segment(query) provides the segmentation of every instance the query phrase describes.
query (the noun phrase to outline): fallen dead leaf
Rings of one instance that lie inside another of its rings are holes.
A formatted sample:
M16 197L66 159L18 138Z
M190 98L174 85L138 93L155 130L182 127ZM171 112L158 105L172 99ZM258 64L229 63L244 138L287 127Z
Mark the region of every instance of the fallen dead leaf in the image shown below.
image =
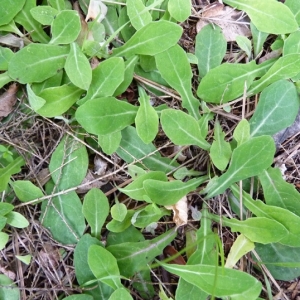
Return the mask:
M173 210L173 220L176 225L177 229L179 227L187 224L188 216L188 212L187 199L185 195L184 197L179 200L176 204L172 205L165 206L165 208L169 210Z
M163 252L165 256L165 257L169 258L170 257L175 256L169 263L173 264L186 265L186 263L184 259L173 246L169 245L164 248Z
M201 17L196 26L197 33L205 26L212 23L219 26L221 28L224 35L227 41L235 41L237 36L244 36L248 37L252 35L249 26L249 21L250 23L249 17L245 16L244 12L238 11L228 6L224 6L223 4L219 3L214 3L205 7Z
M107 12L107 6L100 0L91 0L89 6L87 15L85 20L86 22L91 19L93 20L97 19L95 20L100 23L105 17Z
M3 93L0 97L0 120L4 117L8 116L13 110L13 106L14 106L17 100L16 94L18 89L18 87L16 83L14 83L10 85L7 91Z
M83 181L82 181L81 185L86 183L86 185L77 188L77 193L85 193L89 191L90 189L95 188L99 188L106 184L107 183L100 180L98 180L94 182L93 181L99 177L102 177L92 173L92 171L88 170L87 174ZM92 183L89 183L90 182Z
M107 169L107 162L102 159L99 155L96 155L94 159L94 173L100 176L101 176L105 174Z

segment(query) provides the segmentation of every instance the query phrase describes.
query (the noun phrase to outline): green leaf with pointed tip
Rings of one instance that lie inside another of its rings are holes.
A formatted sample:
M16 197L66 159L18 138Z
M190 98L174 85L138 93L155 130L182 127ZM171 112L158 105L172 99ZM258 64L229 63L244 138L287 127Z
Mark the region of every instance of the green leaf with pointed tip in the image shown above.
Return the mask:
M275 34L284 34L293 32L298 29L298 25L293 14L292 13L289 8L282 3L272 0L263 0L265 1L255 0L251 1L247 0L224 0L225 3L233 7L246 12L254 24L260 31Z
M220 219L220 216L210 214L209 217L211 217L214 221L218 222L222 222L222 226L226 226L230 227L232 232L240 232L250 240L258 243L267 244L281 241L288 233L288 230L281 224L273 219L271 219L264 217L257 217L249 218L243 221L235 219L229 219L224 217Z
M4 202L0 202L0 216L4 216L8 213L12 211L14 208L14 206L12 204Z
M56 74L58 70L62 69L64 67L66 58L69 51L66 46L60 46L39 44L31 43L31 44L23 48L15 54L14 59L9 62L8 71L9 76L15 80L23 84L28 83L37 82L41 82L51 77Z
M201 81L197 91L197 95L202 99L207 102L216 103L226 103L242 95L244 91L245 87L249 87L257 76L258 71L259 73L259 68L253 60L252 62L245 64L240 64L224 63L216 68L212 69L205 75Z
M98 143L104 153L110 155L114 153L118 148L120 144L122 136L121 133L121 131L117 131L112 133L104 135L98 135Z
M284 208L290 211L299 216L300 216L300 193L296 190L294 185L286 182L283 178L281 172L278 168L270 168L266 170L259 174L259 179L262 185L264 193L264 198L267 204Z
M260 96L260 99L253 115L249 121L251 133L252 136L267 135L273 135L283 129L284 129L293 124L298 113L299 107L299 98L296 87L291 81L281 80L272 84L263 91Z
M50 6L46 6L40 5L42 6L33 7L30 11L30 12L34 19L43 25L51 25L55 18L58 13L58 10Z
M18 181L14 181L12 185L14 191L19 200L23 202L27 202L44 196L44 195L41 189L34 185L32 182L24 180L16 180Z
M198 124L196 120L191 116L179 110L167 109L162 111L160 119L161 119L161 124L163 129L165 133L171 140L174 144L179 145L196 145L203 149L208 150L210 147L209 143L203 138Z
M300 36L300 32L298 31L295 32L291 34L284 40L283 55L294 54L300 53L300 40L299 42Z
M253 47L254 57L256 57L260 54L263 49L264 42L265 42L269 34L258 30L252 21L250 24L250 27L253 39Z
M26 85L28 99L31 107L34 111L36 111L43 107L45 105L46 101L46 100L36 95L29 84Z
M196 286L210 295L213 295L217 297L229 297L233 300L256 300L260 293L262 288L262 284L252 276L247 273L222 267L198 264L199 265L187 265L165 264L159 262L159 264L168 271L179 276L179 277Z
M39 114L46 117L52 117L59 116L66 112L80 97L83 91L77 87L72 85L60 85L62 86L52 87L45 89L40 93L38 97L43 99L46 101L44 105L36 111Z
M29 224L28 220L22 215L20 213L13 211L12 211L7 214L6 215L7 221L5 222L10 225L17 228L24 228L28 226Z
M150 13L146 8L143 1L141 0L127 0L126 4L127 8L127 13L131 23L133 27L137 30L141 29L143 27L148 24L152 21L152 18Z
M60 12L59 12L56 17L52 23L51 28L52 38L50 42L50 44L68 44L74 42L77 38L80 32L81 28L81 24L79 15L77 11L73 10L64 10Z
M255 137L242 144L233 150L231 161L227 171L219 177L212 180L203 191L203 193L207 193L206 198L210 198L223 192L233 183L259 174L264 170L268 168L273 162L273 158L275 153L275 146L272 137L268 136L262 136L258 137Z
M88 60L84 54L81 51L77 43L73 43L70 45L71 49L66 61L65 68L67 74L72 83L76 86L82 89L87 90L88 90L92 80L92 70Z
M24 161L22 157L19 157L13 161L3 168L0 168L0 192L4 191L6 188L9 181L11 175L18 173L21 171L21 167L24 165Z
M142 201L144 200L144 196L147 194L144 188L143 184L145 180L151 179L161 181L167 181L167 177L164 172L157 171L154 171L138 176L133 182L129 184L124 188L118 188L120 191L128 196L133 199Z
M177 21L180 22L184 22L190 16L191 12L191 1L189 0L169 0L168 3L168 11L173 18Z
M225 55L227 47L227 43L225 38L220 27L216 25L212 26L210 23L200 30L196 37L195 54L198 59L198 68L200 77L204 77L209 71L209 70L214 68L220 65Z
M113 133L121 130L134 122L135 118L138 108L124 101L118 100L113 97L105 97L91 100L86 102L78 108L75 114L77 121L81 124L84 129L90 133L100 135L104 135Z
M108 200L104 193L100 189L93 188L85 195L82 208L82 212L88 223L91 228L91 232L92 236L99 238L101 237L101 231L104 223L109 213L109 205Z
M174 88L180 95L182 99L182 106L188 110L189 114L193 116L194 118L199 119L199 107L200 103L199 100L194 97L192 90L191 79L193 75L188 59L185 52L179 45L175 45L167 50L156 55L155 58L157 67L162 76L170 86Z
M69 136L65 136L58 145L51 157L49 168L53 180L57 185L58 190L62 190L77 186L82 182L86 175L88 167L88 156L87 151L84 145L78 141Z
M253 200L249 194L242 192L243 200L243 204L254 214L259 217L264 217L276 220L278 222L284 226L288 231L285 237L280 240L280 243L293 247L300 247L300 242L299 238L300 232L300 217L288 210L283 208L269 205L267 205L261 201L257 200ZM231 189L236 198L240 195L237 185L232 185Z
M110 246L106 249L113 254L116 258L120 271L121 275L126 277L130 277L134 275L134 273L145 268L147 268L147 264L154 259L154 258L162 253L164 248L174 239L176 235L176 230L172 229L154 239L140 242L129 242Z
M16 255L16 259L17 258L22 262L27 265L29 265L31 261L32 257L32 255L25 255L19 256L21 255Z
M153 202L157 204L166 206L167 205L172 205L176 204L179 200L190 192L195 190L200 184L207 180L207 175L202 177L196 178L190 180L186 182L183 182L179 180L169 181L166 182L153 179L148 179L144 181L143 186L147 194Z
M223 132L221 127L219 121L215 121L214 134L214 140L211 146L210 151L210 159L211 157L213 163L218 169L224 171L229 162L232 153L230 143L225 141L225 133Z
M78 102L79 106L88 100L96 98L112 96L119 85L123 82L124 78L125 67L124 62L122 58L112 57L100 63L92 72L92 81L89 89L86 96Z
M26 1L27 0L14 0L10 1L1 1L0 6L1 15L0 26L3 25L10 23L17 14L22 8L24 5Z
M7 218L3 216L0 216L0 230L1 230L5 227L7 220Z
M145 144L138 136L134 127L128 125L122 132L122 139L120 145L116 152L123 159L128 163L131 163L135 161L141 161L142 165L150 170L157 171L161 171L166 173L170 172L179 166L177 162L165 157L162 157L153 144Z
M115 290L112 294L108 300L121 300L119 299L126 300L133 300L132 296L130 294L127 289L123 288L118 288L120 289Z
M236 141L237 141L238 145L238 146L242 144L250 139L250 126L249 122L245 119L242 119L238 124L234 131L233 136Z
M7 243L9 239L9 235L3 232L0 232L0 250L4 249L4 248ZM1 292L0 290L0 294L1 296Z
M162 52L175 45L179 40L182 33L182 28L178 25L174 23L163 20L159 20L161 21L152 22L148 24L139 30L122 46L113 50L113 56L124 56L129 57L136 54L149 55L154 55L158 53Z
M246 54L248 58L251 58L252 46L251 42L246 36L242 36L238 35L237 37L236 35L236 41L238 45Z
M282 79L288 79L295 76L299 73L300 65L300 53L296 54L289 54L279 58L272 66L267 72L266 74L252 84L247 92L248 95L256 94L262 91L269 85L273 83Z
M10 278L2 274L0 274L0 299L17 300L21 299L20 296L20 292L18 287L13 282Z
M120 278L120 274L116 259L109 251L102 247L97 245L91 245L88 251L88 263L91 270L96 278L100 281L108 285L115 290L123 287Z
M144 143L147 144L153 141L158 132L158 128L159 124L158 115L155 109L151 106L150 101L150 97L146 94L145 90L140 87L139 88L139 96L140 94L139 100L140 106L139 106L135 120L136 127L137 133Z

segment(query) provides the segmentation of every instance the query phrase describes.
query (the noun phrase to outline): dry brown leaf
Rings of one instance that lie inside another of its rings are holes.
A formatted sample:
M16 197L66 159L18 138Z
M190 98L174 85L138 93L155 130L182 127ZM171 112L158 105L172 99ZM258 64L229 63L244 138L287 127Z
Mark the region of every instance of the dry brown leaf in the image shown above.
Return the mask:
M252 35L249 26L249 17L245 16L243 12L236 10L228 6L224 6L223 4L219 3L214 3L207 6L204 10L201 17L196 26L197 33L202 29L202 28L208 24L212 23L218 25L222 30L225 37L227 41L235 41L237 36L239 35L248 37Z
M0 97L0 120L4 117L8 116L13 110L13 106L14 106L17 100L16 94L18 89L18 87L16 83L14 83L10 85L7 91L3 93Z
M94 173L100 176L105 175L107 169L108 163L107 165L107 161L103 160L99 155L96 155L94 159Z
M98 180L94 182L92 182L100 176L93 174L89 169L86 176L84 179L81 184L85 184L85 183L87 184L81 187L78 187L76 191L78 193L85 193L89 191L90 189L95 188L99 188L106 184L107 183L100 180ZM91 182L89 185L88 182Z
M107 6L104 4L103 4L101 0L91 0L89 6L87 15L85 20L86 22L90 19L94 20L95 18L99 23L105 18L107 11Z
M187 199L185 195L184 197L179 200L176 204L172 205L165 206L165 208L169 210L173 210L173 220L176 225L177 229L179 227L187 224L188 216L188 212Z
M175 256L169 263L173 264L186 265L186 263L184 259L173 246L169 245L164 248L163 252L165 256L165 257L169 258L170 257Z

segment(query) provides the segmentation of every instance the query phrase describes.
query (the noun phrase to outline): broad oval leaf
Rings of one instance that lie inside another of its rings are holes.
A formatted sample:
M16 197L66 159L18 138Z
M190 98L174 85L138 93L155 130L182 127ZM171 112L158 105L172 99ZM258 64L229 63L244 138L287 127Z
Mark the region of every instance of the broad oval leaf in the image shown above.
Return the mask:
M43 25L51 25L53 21L58 13L58 10L50 6L42 5L41 6L37 6L32 8L30 11L31 14L35 20L36 20Z
M103 135L110 134L123 129L134 122L135 118L138 108L124 101L120 101L113 97L108 97L104 98L101 98L90 100L86 102L78 108L75 114L76 119L82 126L85 130L91 133L99 135Z
M267 135L273 135L281 130L286 128L294 122L299 110L299 97L295 85L289 81L281 80L272 84L261 92L259 101L254 113L249 122L252 136Z
M152 22L148 24L139 30L122 46L113 50L113 56L124 56L129 57L136 54L149 55L154 55L158 53L162 52L175 45L179 40L182 33L182 28L178 25L174 23L163 20L159 20L161 21Z
M63 68L69 51L66 46L49 45L32 43L27 46L23 48L15 54L14 58L9 62L8 69L8 73L10 77L19 82L24 84L27 83L37 82L41 82L54 75L61 69Z
M0 5L1 17L0 22L0 26L3 25L10 23L17 14L22 8L24 5L26 1L27 0L12 0L10 1L1 1Z
M120 144L121 138L122 138L121 131L117 131L110 134L102 135L98 135L98 143L104 153L110 155L114 153L118 148Z
M164 131L174 144L179 145L196 145L203 149L208 150L210 147L209 143L203 138L198 124L196 120L191 116L187 114L182 111L172 109L162 110L161 117L161 121L162 127Z
M298 29L298 25L293 14L287 6L282 3L272 0L263 0L265 1L257 0L224 0L225 3L235 8L245 11L249 16L251 20L259 31L275 34L284 34L293 32Z
M12 204L4 202L0 202L0 216L4 216L8 213L12 211L14 208L14 206Z
M27 202L41 197L44 195L41 189L33 184L32 182L24 180L18 180L14 182L13 183L13 188L15 193L19 200L23 202ZM0 207L0 216L1 214L1 205Z
M5 215L6 219L7 218L6 222L10 225L17 228L24 228L28 226L29 224L28 220L22 215L20 213L13 211L12 211Z
M168 11L173 18L179 22L183 22L190 16L191 12L191 1L189 0L169 0L168 3Z
M59 12L53 22L51 28L52 38L50 42L52 44L68 44L74 42L78 36L80 32L81 28L81 24L79 15L77 11L73 10L64 10L60 12Z

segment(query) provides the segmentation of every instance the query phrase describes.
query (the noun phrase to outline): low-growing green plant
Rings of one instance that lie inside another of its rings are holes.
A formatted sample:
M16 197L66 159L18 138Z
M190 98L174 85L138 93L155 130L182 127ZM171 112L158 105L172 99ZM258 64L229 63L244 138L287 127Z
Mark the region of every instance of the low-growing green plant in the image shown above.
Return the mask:
M20 157L12 160L8 148L0 147L0 155L7 162L0 170L0 191L4 191L9 183L19 200L27 205L42 202L40 221L59 243L75 245L74 260L76 279L82 290L82 295L73 295L63 299L133 299L125 285L128 280L143 299L152 299L156 292L151 284L150 268L159 266L180 277L176 292L175 299L205 299L209 296L225 299L259 299L263 284L253 276L233 268L242 256L255 249L261 258L257 265L265 264L276 279L289 280L300 275L299 255L300 239L300 195L292 185L285 182L278 168L272 166L276 149L272 135L293 124L299 109L298 85L300 76L299 25L300 1L286 0L285 4L272 0L224 0L225 4L245 12L251 20L252 41L243 36L235 39L245 58L244 62L223 63L227 45L221 29L215 25L208 24L196 35L194 53L188 55L178 43L184 30L178 23L190 18L191 1L160 0L152 1L128 0L121 3L79 0L80 9L74 10L68 0L48 0L37 6L34 0L16 0L1 2L0 33L11 32L21 47L11 52L9 38L6 47L0 47L1 87L13 80L26 86L29 107L41 117L62 117L75 131L66 133L52 154L49 165L51 177L43 191L29 181L20 180L8 182L12 174L18 173L24 162ZM154 260L176 236L177 226L147 241L140 229L154 230L156 222L165 216L191 192L195 192L199 186L205 187L199 192L204 198L200 228L195 232L195 241L187 243L188 265L171 264ZM122 167L131 177L131 183L117 189L131 199L144 203L137 209L129 208L117 200L112 205L101 189L91 188L81 200L76 190L83 182L89 167L89 152L91 148L109 162L108 155L115 153L127 163ZM206 151L210 159L206 174L181 166L178 160L163 156L154 142L159 131L163 132L174 145ZM259 96L259 101L254 113L248 120L242 118L229 139L213 111L215 105L228 109L232 101ZM239 233L225 262L221 243L210 227L213 220ZM212 214L205 203L211 200L229 190L230 205L236 217L232 218ZM271 35L278 36L272 47L282 54L257 64L267 38ZM182 108L174 109L169 102L158 106L152 106L149 94L160 96L166 93L179 100ZM260 182L264 202L256 199L245 184L251 177ZM139 98L133 104L122 96L135 77ZM8 220L14 206L3 202L1 230L6 223L15 226ZM192 84L193 72L190 61L197 64L199 79L195 94ZM16 299L15 291L1 287L0 292ZM105 245L100 241L103 229L109 231ZM209 132L209 122L215 118L213 136ZM2 231L1 246L5 245L8 236ZM90 67L92 58L97 58L99 63L95 68ZM87 133L97 141L98 145L85 137ZM80 11L92 21L86 23ZM161 289L160 298L168 299Z

